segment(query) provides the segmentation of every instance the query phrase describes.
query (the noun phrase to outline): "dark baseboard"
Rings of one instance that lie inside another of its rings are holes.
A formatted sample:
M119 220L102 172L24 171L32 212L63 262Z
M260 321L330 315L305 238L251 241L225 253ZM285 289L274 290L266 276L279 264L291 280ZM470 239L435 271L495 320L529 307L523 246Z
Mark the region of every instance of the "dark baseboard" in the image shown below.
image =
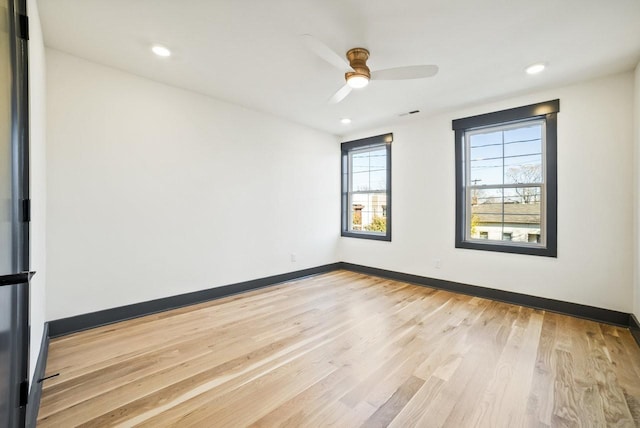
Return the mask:
M57 337L113 323L199 303L228 296L309 276L336 270L340 268L340 262L301 270L209 289L123 306L51 321L49 325L49 333L51 338Z
M41 399L43 385L41 380L45 377L46 366L49 344L49 324L48 322L44 324L42 340L40 349L31 385L27 404L26 417L26 428L35 428Z
M365 266L344 262L338 262L321 266L233 284L154 300L51 321L48 324L49 337L53 338L113 323L220 298L301 278L342 269L449 291L550 311L628 328L640 346L640 325L633 314L579 304L461 283Z
M523 294L460 283L444 280L403 273L342 262L341 267L348 270L411 283L484 298L550 311L610 324L626 327L630 326L630 314L613 310L550 299Z
M629 329L632 335L636 341L639 347L640 347L640 323L633 313L629 315Z

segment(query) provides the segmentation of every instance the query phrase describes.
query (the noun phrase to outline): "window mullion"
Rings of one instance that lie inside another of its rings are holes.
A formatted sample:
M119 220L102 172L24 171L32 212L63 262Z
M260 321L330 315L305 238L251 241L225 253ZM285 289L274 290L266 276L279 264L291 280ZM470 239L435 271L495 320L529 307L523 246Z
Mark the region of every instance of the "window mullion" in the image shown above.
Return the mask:
M471 195L469 190L471 189L470 182L471 176L470 153L470 146L468 143L469 139L467 138L466 134L463 134L464 142L464 166L465 176L464 181L465 195L465 238L470 240L471 236L471 223L473 215L472 212L471 199Z
M502 143L501 147L502 151L502 179L501 181L504 187L505 165L505 161L504 157L505 155L504 142L505 144L504 137L505 132L504 129L501 133ZM501 235L503 241L504 239L504 215L505 191L503 186L502 191L502 202L501 207L502 217L501 215L502 220Z

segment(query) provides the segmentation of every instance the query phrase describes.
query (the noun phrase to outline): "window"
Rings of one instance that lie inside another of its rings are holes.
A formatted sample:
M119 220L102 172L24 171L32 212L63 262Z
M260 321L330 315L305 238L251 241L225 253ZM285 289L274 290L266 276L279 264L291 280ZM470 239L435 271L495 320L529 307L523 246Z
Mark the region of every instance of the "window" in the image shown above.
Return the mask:
M456 174L456 247L556 257L557 249L557 198L556 127L559 99L537 104L455 120L451 123L455 132Z
M391 143L393 139L392 133L378 136L342 143L342 225L341 235L351 237L389 241L391 240Z

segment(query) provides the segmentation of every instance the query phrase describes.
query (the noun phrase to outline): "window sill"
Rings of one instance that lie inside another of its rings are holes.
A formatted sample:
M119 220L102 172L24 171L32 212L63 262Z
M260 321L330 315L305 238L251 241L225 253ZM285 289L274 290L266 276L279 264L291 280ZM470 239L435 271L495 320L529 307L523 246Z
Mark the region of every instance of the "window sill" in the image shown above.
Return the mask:
M365 239L383 241L391 242L391 235L384 235L362 232L354 232L342 231L340 236L347 237Z
M538 246L492 243L484 243L472 241L461 241L456 243L455 247L457 248L479 250L498 252L529 255L551 257L557 257L557 252L555 248L551 248Z

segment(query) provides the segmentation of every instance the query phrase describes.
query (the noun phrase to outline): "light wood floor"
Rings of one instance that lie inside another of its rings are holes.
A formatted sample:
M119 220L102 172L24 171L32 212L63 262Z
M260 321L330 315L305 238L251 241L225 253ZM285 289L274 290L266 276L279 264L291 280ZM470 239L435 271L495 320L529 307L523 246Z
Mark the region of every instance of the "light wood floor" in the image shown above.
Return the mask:
M626 329L546 312L343 271L337 271L198 305L128 321L52 340L46 373L61 375L45 382L38 427L100 426L168 426L237 427L241 426L436 427L547 427L627 427L640 426L640 350Z

